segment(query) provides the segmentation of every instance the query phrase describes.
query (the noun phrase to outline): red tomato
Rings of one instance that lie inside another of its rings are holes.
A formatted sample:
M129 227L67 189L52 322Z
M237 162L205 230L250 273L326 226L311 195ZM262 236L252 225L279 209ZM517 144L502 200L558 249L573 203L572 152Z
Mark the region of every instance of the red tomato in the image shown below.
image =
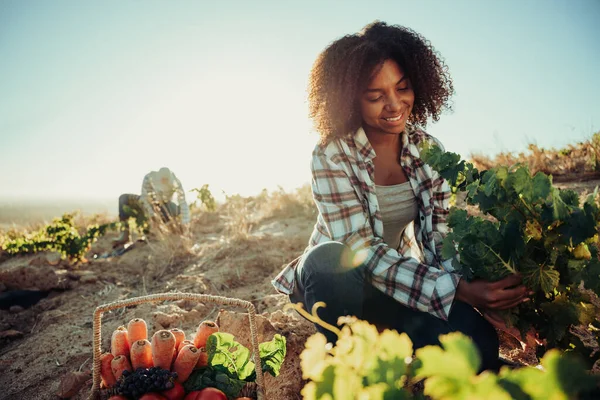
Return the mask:
M195 391L191 392L186 396L184 400L227 400L226 395L221 391L215 388L208 387L199 391Z
M173 383L174 387L168 390L160 392L167 400L183 400L185 396L185 391L181 383L179 383L176 379Z
M166 400L166 398L158 393L154 392L149 392L140 397L139 400Z

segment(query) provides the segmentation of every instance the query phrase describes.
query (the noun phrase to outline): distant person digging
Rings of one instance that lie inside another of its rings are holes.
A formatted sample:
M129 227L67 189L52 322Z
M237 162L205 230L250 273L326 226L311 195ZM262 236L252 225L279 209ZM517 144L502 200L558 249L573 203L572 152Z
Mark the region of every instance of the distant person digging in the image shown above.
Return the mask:
M122 194L119 198L119 218L124 226L121 236L113 241L113 249L122 246L130 241L130 234L127 222L129 218L135 218L139 227L149 219L158 224L164 223L171 232L185 233L189 230L190 218L190 210L185 198L185 194L181 182L169 168L164 167L159 170L148 173L143 179L141 196L134 194ZM175 194L177 195L177 203L172 201Z

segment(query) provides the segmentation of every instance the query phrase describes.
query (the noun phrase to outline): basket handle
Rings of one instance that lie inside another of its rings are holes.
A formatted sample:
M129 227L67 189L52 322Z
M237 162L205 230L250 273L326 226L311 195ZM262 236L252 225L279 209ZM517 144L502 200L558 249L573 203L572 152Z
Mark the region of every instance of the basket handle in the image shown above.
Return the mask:
M98 399L101 378L100 374L101 366L101 317L104 312L116 309L149 302L155 302L169 300L194 300L204 303L213 303L247 308L248 312L250 327L251 344L255 366L257 390L258 400L267 400L264 386L263 373L261 366L256 323L256 311L253 304L244 300L219 296L189 293L161 293L151 295L136 297L130 299L118 301L98 306L95 310L93 320L93 383L89 399Z

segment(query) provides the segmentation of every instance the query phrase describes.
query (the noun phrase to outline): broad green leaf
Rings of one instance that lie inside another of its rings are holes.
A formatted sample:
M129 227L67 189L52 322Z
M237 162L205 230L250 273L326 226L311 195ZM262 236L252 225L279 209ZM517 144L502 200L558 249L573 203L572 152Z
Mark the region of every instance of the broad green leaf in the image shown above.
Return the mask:
M525 259L520 262L519 266L523 277L523 280L527 287L534 291L538 291L540 290L547 294L552 293L554 289L558 286L560 275L558 271L549 266L542 267L534 261L530 259Z
M244 380L254 373L254 364L250 359L250 351L243 345L234 340L234 336L228 333L218 332L209 336L206 347L207 352L209 356L208 363L213 368L219 366L229 371L230 377L241 380Z
M267 372L276 377L279 375L280 369L285 359L286 353L286 338L278 334L275 334L272 340L268 342L264 342L259 344L260 359L263 372Z
M532 182L533 188L533 200L536 201L539 199L546 199L549 195L551 190L551 186L552 186L550 177L541 172L537 172L533 178Z
M543 328L544 337L553 342L562 340L571 324L577 324L579 321L579 313L576 304L570 301L565 294L557 296L552 302L540 304L540 308L547 317L548 322Z
M417 377L441 377L452 378L464 382L468 381L470 377L476 375L481 363L480 357L475 346L468 337L458 332L454 332L446 335L441 335L440 339L443 349L438 346L427 346L416 351L416 356L420 362L419 368L416 372Z
M560 190L556 188L552 188L552 200L553 218L556 220L564 220L568 217L569 213L567 206L562 199L560 195Z
M587 374L585 368L579 361L567 356L561 356L558 350L554 349L548 351L541 360L541 364L544 370L533 368L524 368L513 370L503 369L500 374L502 380L518 385L521 389L530 396L532 400L565 400L573 398L577 394L593 388L598 383L598 378Z
M412 361L412 356L413 352L411 339L405 333L399 334L395 331L385 330L376 341L373 350L375 356L372 362L374 366L368 370L366 369L360 372L365 376L367 383L371 385L380 382L385 382L391 387L395 387L403 378L407 373L407 362Z
M305 348L300 355L300 363L303 374L303 379L308 379L321 381L323 372L327 365L326 359L328 355L328 352L326 348L327 340L325 336L320 333L316 333L308 338L305 345Z

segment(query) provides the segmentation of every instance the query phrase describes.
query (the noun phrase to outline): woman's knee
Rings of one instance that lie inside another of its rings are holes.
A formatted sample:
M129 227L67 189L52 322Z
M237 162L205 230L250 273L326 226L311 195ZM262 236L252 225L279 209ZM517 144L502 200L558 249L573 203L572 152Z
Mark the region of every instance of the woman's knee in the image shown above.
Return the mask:
M342 267L342 261L348 248L343 243L331 241L329 242L322 243L311 248L305 256L302 264L303 274L310 276L325 274L331 274L340 271Z

